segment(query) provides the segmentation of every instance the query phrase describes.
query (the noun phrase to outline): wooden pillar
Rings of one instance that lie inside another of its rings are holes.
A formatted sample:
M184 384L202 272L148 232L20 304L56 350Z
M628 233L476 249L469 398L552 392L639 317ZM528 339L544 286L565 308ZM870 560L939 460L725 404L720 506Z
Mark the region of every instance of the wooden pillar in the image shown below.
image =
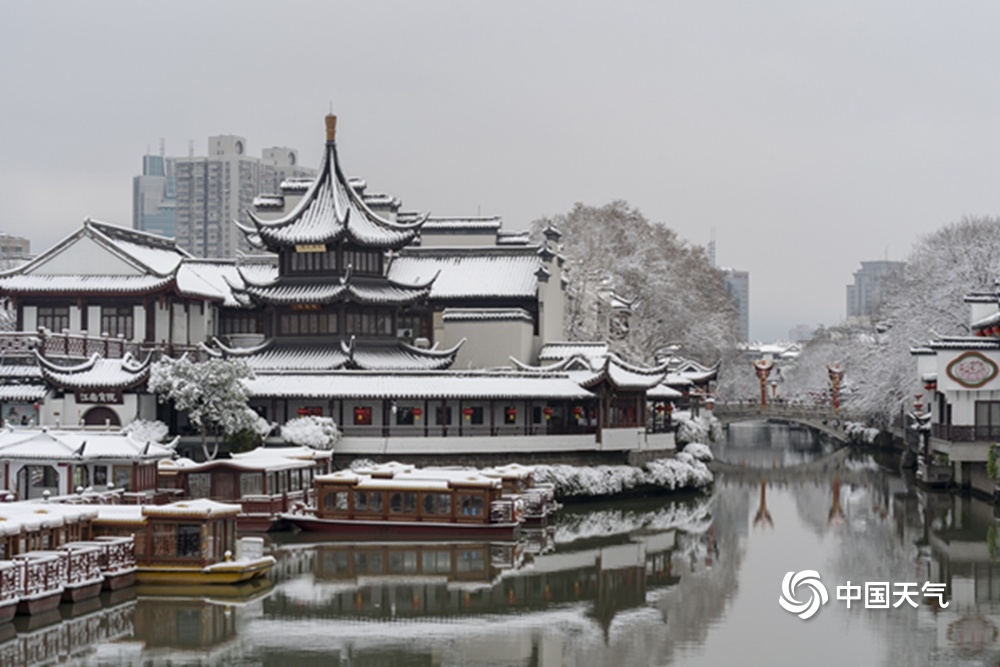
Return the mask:
M490 435L492 436L496 435L495 422L495 401L491 398L488 403L489 407L490 417L489 425L490 423Z
M429 423L430 419L429 406L429 400L425 398L423 406L424 428L424 436L425 438L429 436Z

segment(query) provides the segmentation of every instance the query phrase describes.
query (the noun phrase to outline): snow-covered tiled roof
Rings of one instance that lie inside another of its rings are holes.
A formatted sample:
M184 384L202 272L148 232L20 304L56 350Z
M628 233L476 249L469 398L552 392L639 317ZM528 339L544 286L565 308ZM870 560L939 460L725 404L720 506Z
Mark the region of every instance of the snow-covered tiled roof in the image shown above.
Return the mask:
M957 349L1000 349L1000 338L984 337L944 337L928 342L925 346L932 350L948 349L952 350Z
M485 399L523 398L552 399L580 399L593 398L592 394L564 375L468 372L414 373L380 373L339 372L325 373L259 374L247 383L250 394L254 396L267 396L388 399L392 398Z
M172 282L173 276L164 277L153 275L72 275L15 274L0 276L0 290L6 293L22 293L37 292L82 294L87 293L147 293L160 290Z
M646 393L647 398L655 400L669 400L682 397L683 393L666 385L661 383L647 390Z
M279 189L284 193L304 193L309 189L314 181L314 179L306 178L290 178L282 181L279 185Z
M121 358L105 359L95 352L87 361L71 366L60 366L37 354L36 357L45 380L58 387L74 389L120 389L134 387L142 384L147 380L150 366L150 356L140 363L128 352Z
M319 175L292 211L280 219L264 221L249 211L254 228L239 227L250 237L257 235L263 244L272 249L298 244L332 243L344 238L357 245L375 248L399 248L413 241L423 221L419 220L411 224L404 224L382 218L373 212L354 188L349 186L339 166L335 142L328 142Z
M559 361L574 356L580 356L590 359L604 359L610 352L608 342L547 342L541 349L538 356L539 360L543 362Z
M986 327L991 327L1000 324L1000 311L979 320L971 324L971 329L982 329Z
M504 231L500 230L497 235L496 244L502 246L507 245L522 246L530 243L530 231Z
M201 518L233 517L239 514L242 510L241 504L222 503L203 498L180 501L163 505L141 505L143 517L155 518L194 517Z
M533 246L519 247L486 246L470 248L406 248L391 262L388 273L389 278L402 283L413 283L427 280L437 274L429 296L433 300L461 299L481 297L534 298L537 293L538 280L536 274L542 263Z
M323 370L333 370L345 368L358 368L368 370L437 370L448 368L453 362L461 343L448 350L427 350L414 347L400 341L388 341L384 343L357 342L353 345L338 343L326 345L300 345L276 344L272 341L263 345L249 349L229 348L216 341L216 345L224 355L244 359L252 369L258 372L276 371Z
M994 304L998 303L998 295L994 292L975 292L964 296L963 301L967 303L983 303Z
M177 288L180 293L186 295L198 296L221 300L224 306L237 307L241 305L234 296L231 285L242 285L242 280L234 260L204 259L195 259L185 260L178 269L176 279Z
M533 317L529 312L522 308L446 308L443 312L442 317L445 322L454 321L522 321L533 322Z
M46 395L48 390L45 385L35 384L0 384L0 403L9 402L32 402L42 400Z
M33 364L0 364L0 383L13 380L30 379L42 379L41 371L39 367Z
M432 216L427 218L422 228L422 232L453 231L492 231L499 230L503 224L500 216L458 216L454 217L438 216Z
M226 468L247 471L270 471L312 468L314 461L284 457L266 448L259 448L249 452L225 459L218 459L198 463L189 459L169 460L161 460L158 465L160 473L175 473L179 471L190 472L199 472L211 470L217 468Z
M41 460L113 460L132 461L155 460L172 456L174 449L170 446L134 440L131 436L120 431L75 431L9 427L0 430L0 459Z
M146 267L153 273L162 276L172 274L179 265L182 259L192 255L177 246L173 239L132 229L95 221L88 218L84 222L84 227L94 232L91 236L104 239L114 248Z
M258 209L280 209L284 207L284 198L282 195L268 194L262 194L255 197L252 202L253 206Z

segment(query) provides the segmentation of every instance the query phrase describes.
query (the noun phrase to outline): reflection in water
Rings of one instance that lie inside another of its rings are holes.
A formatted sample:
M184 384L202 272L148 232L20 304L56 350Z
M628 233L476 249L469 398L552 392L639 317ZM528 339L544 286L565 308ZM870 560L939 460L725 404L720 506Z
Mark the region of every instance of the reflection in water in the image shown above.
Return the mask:
M728 444L729 452L769 451L760 470L738 465L721 473L711 495L653 498L565 508L553 526L516 543L403 544L303 542L316 536L276 535L270 549L278 558L271 588L214 597L154 598L141 589L137 600L101 600L99 607L61 609L58 618L27 619L0 628L0 664L34 665L62 661L88 665L244 664L249 665L499 665L542 666L767 664L772 665L996 665L1000 659L1000 569L997 551L997 523L990 504L973 499L921 491L894 472L897 464L861 455L826 456L823 447L787 430ZM921 596L919 608L866 609L858 603L848 610L836 597L836 587L847 582L940 582L946 584L947 608ZM785 572L817 569L831 600L807 623L776 605ZM786 462L819 457L819 462L797 469Z

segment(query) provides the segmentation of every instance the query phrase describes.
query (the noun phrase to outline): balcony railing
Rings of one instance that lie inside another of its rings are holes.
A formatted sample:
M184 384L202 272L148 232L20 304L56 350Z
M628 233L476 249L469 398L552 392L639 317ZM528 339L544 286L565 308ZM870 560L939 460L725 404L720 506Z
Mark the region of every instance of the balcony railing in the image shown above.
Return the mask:
M465 424L444 426L440 425L418 426L387 426L375 425L365 426L349 425L342 428L343 436L353 437L467 437L480 436L491 437L593 434L597 432L597 426L585 425L571 425L564 427L557 424L507 425L474 425Z
M933 437L954 442L1000 441L1000 425L978 425L972 426L964 425L932 424L931 432Z

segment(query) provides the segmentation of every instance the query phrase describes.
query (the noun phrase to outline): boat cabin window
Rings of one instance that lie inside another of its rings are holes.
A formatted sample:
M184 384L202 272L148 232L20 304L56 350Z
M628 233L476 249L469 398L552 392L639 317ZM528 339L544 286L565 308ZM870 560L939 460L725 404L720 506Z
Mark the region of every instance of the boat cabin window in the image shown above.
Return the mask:
M422 505L424 514L451 515L451 498L449 494L426 493L423 497Z
M201 526L196 524L181 524L177 526L177 557L201 557Z
M473 516L478 517L484 515L484 501L481 495L463 495L458 496L458 502L459 514L462 516Z
M389 504L390 511L394 513L416 513L417 503L416 494L411 492L395 492L390 495Z
M211 494L211 480L210 473L205 472L203 473L193 473L188 475L188 492L191 498L195 499L202 498L209 498Z
M328 511L341 511L346 512L348 509L348 491L337 491L328 493L324 497L324 509Z
M262 473L242 473L240 476L240 492L241 496L263 493L263 484Z
M354 505L355 511L365 511L377 513L381 513L383 505L381 492L377 492L355 491Z

